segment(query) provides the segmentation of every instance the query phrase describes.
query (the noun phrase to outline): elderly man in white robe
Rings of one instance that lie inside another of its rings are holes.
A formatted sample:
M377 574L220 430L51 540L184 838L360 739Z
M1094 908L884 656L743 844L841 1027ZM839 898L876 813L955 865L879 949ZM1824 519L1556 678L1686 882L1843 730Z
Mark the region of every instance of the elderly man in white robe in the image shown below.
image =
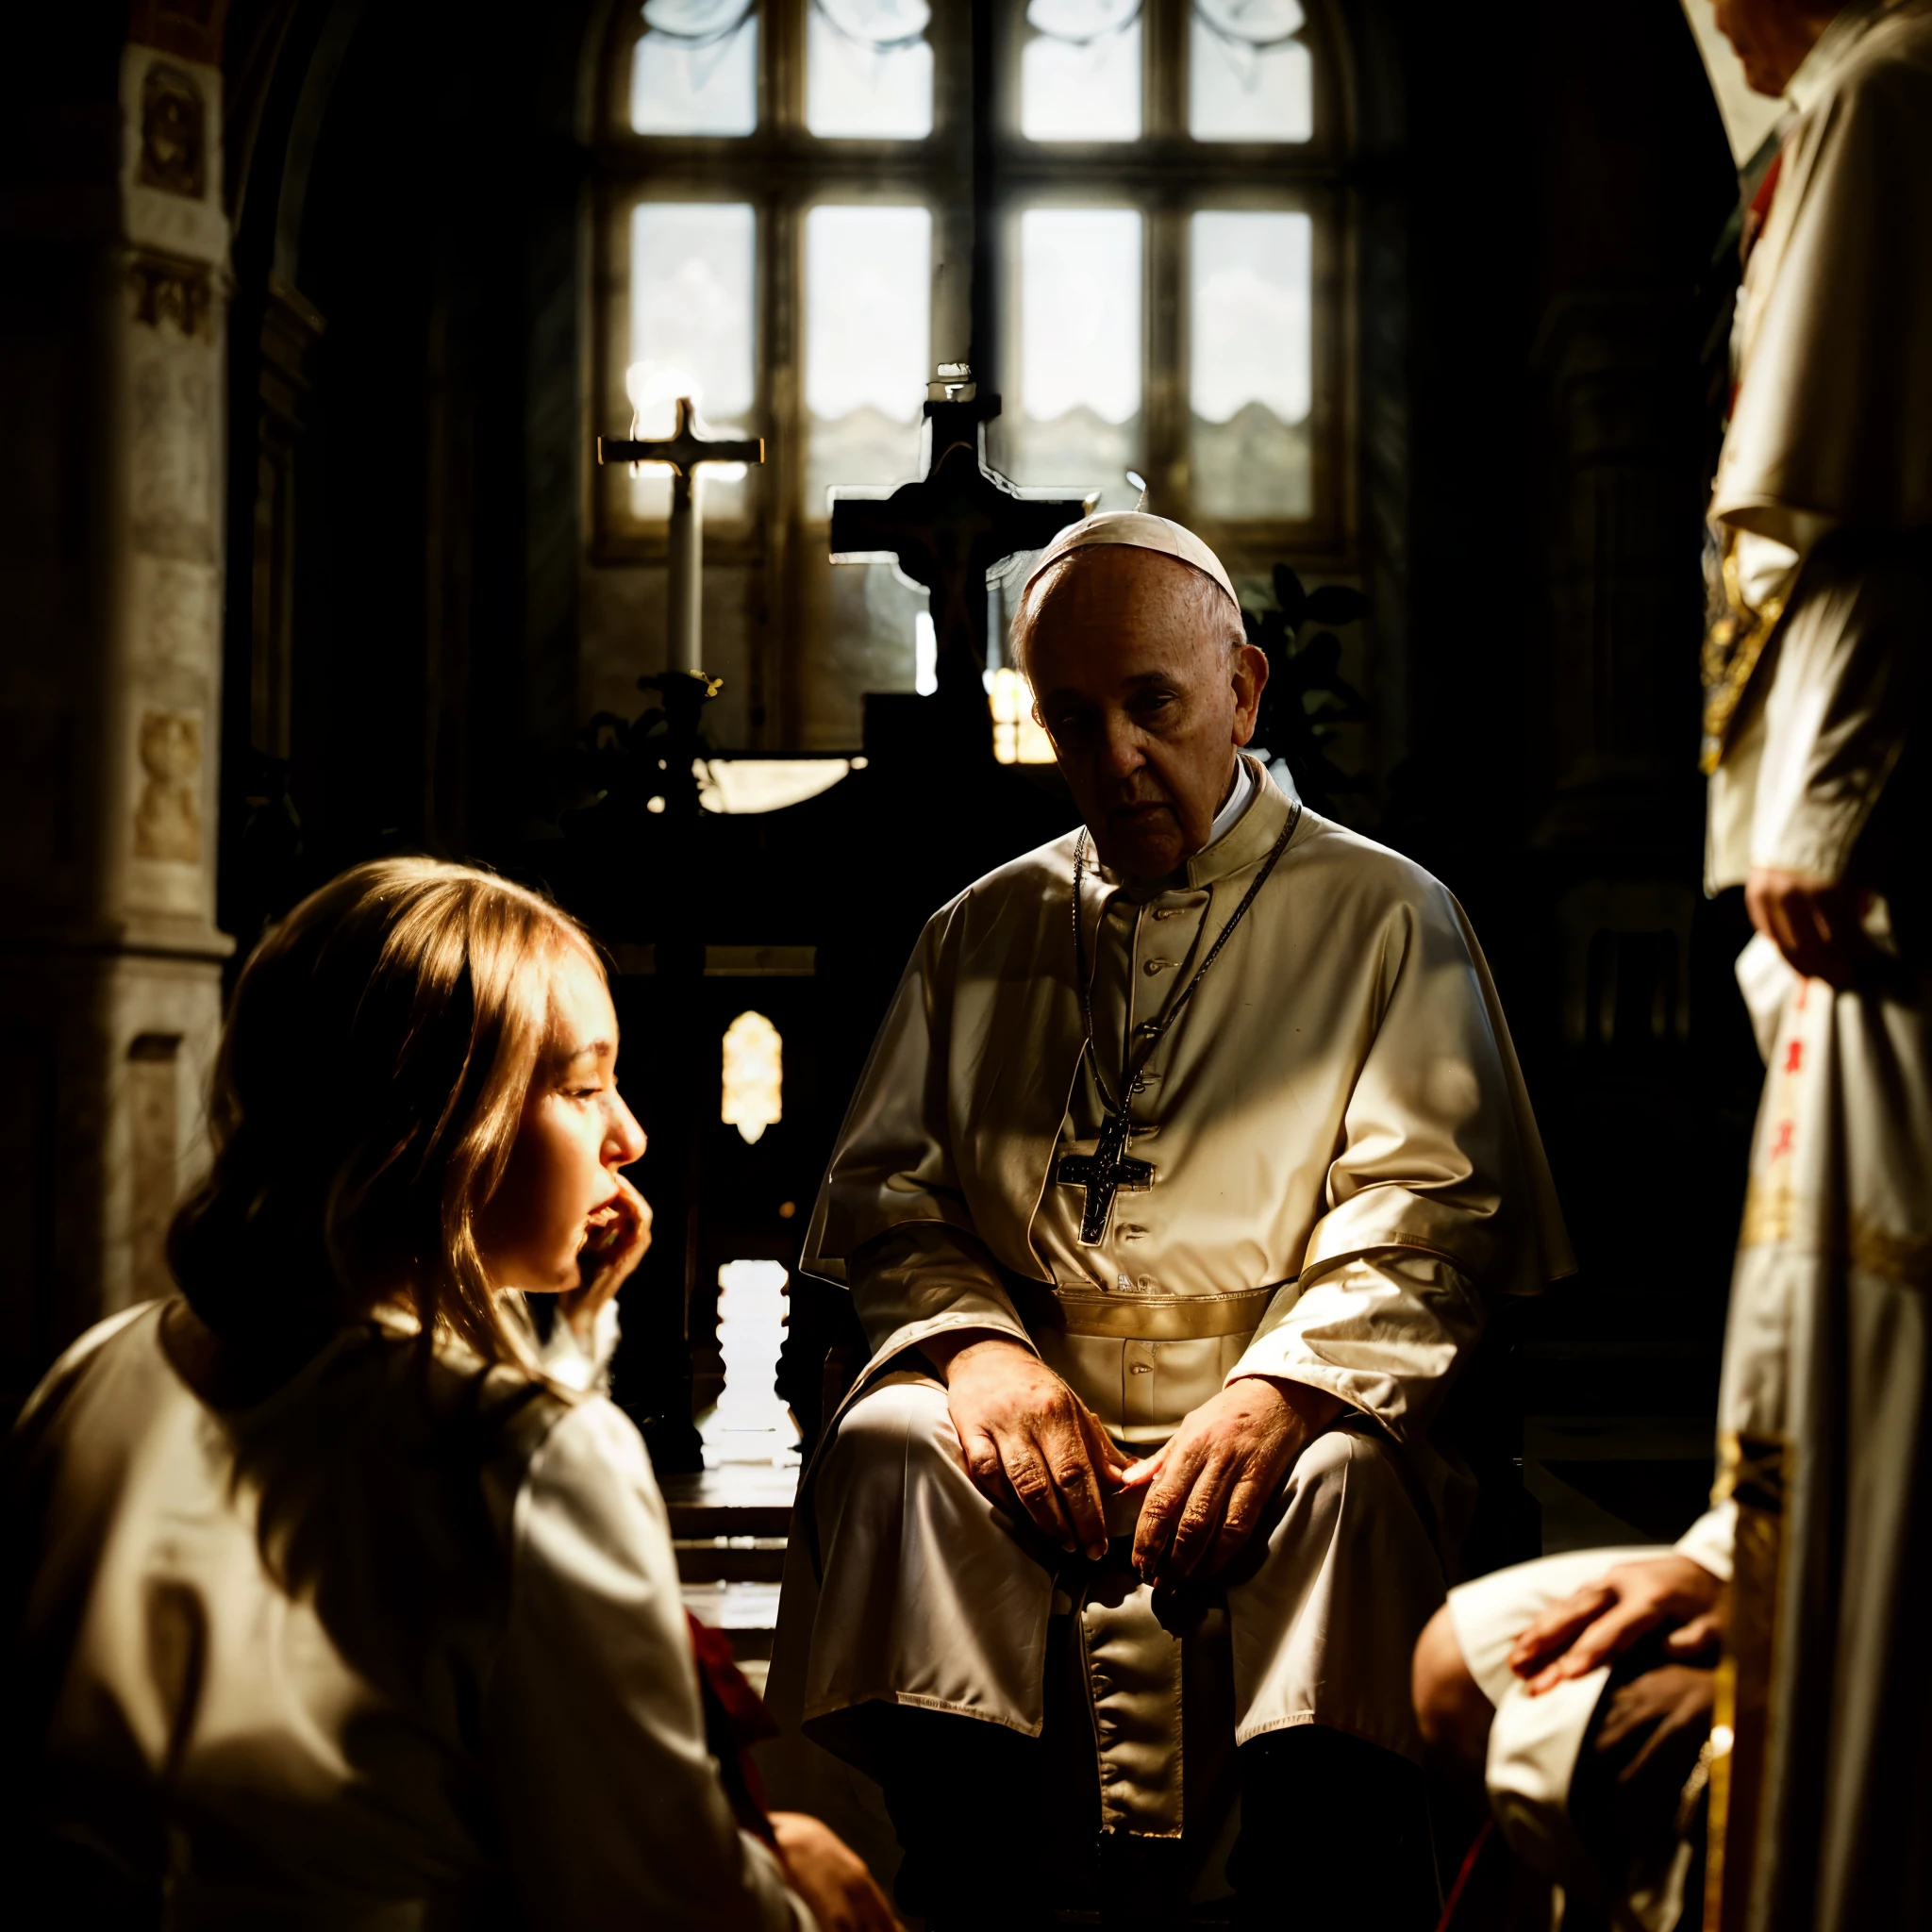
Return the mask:
M1223 565L1191 532L1141 512L1100 515L1061 533L1025 584L1014 641L1084 827L991 874L933 917L910 962L849 1112L811 1224L802 1266L848 1286L874 1353L808 1474L772 1672L779 1715L879 1778L907 1858L900 1897L937 1926L1024 1924L1047 1904L1038 1868L1042 1690L1051 1615L1079 1594L1079 1572L1128 1540L1150 1621L1208 1587L1225 1591L1246 1835L1230 1873L1266 1922L1425 1928L1436 1897L1407 1673L1408 1647L1440 1600L1469 1487L1430 1443L1430 1422L1496 1297L1535 1291L1569 1260L1539 1137L1489 973L1456 900L1417 866L1299 806L1244 754L1266 674ZM1096 1690L1108 1840L1182 1830L1179 1761L1125 1748L1147 1706L1179 1702L1179 1664L1169 1688ZM1277 1855L1288 1828L1306 1850L1290 1874Z
M1929 1284L1932 1280L1932 935L1924 718L1932 604L1932 4L1822 6L1814 0L1719 0L1717 14L1754 88L1794 109L1757 201L1734 349L1738 381L1710 510L1725 607L1707 643L1707 888L1741 885L1757 934L1738 970L1768 1067L1732 1287L1721 1395L1717 1505L1673 1550L1585 1551L1479 1580L1455 1593L1417 1651L1418 1705L1436 1751L1490 1805L1525 1860L1631 1927L1661 1932L1678 1920L1691 1851L1679 1831L1712 1770L1711 1924L1804 1932L1924 1924L1932 1908L1932 1802L1919 1734L1932 1682L1920 1627L1932 1589ZM1726 1673L1712 1674L1716 1631L1728 1623Z

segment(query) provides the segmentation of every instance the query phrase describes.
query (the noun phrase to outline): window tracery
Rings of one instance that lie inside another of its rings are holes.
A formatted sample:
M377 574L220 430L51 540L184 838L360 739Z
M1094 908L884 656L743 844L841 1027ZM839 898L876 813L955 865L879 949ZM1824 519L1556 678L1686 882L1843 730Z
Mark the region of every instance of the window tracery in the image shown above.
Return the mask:
M707 658L728 680L716 718L723 741L772 748L852 749L863 691L913 688L923 596L885 564L831 567L825 556L826 489L835 484L892 486L920 473L920 405L937 362L968 359L976 313L1004 407L989 432L989 457L1018 482L1098 489L1107 507L1131 507L1130 468L1152 479L1151 506L1198 525L1238 569L1261 569L1286 552L1339 561L1346 553L1344 200L1340 170L1346 117L1330 21L1295 0L1007 0L997 9L990 121L992 150L975 208L969 8L911 0L650 0L620 14L608 50L599 185L603 366L595 406L602 421L667 434L675 395L695 390L712 425L768 438L764 470L708 483ZM665 477L597 475L595 566L640 565L645 620L670 499ZM1008 659L997 635L989 639L989 679ZM974 261L996 287L973 290Z

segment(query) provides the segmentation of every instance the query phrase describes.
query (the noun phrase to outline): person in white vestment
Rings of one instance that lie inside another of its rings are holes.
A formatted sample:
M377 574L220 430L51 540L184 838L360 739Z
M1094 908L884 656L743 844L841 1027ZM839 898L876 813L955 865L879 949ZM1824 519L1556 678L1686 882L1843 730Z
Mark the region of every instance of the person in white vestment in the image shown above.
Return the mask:
M1924 716L1932 636L1932 6L1719 0L1718 15L1754 87L1790 105L1772 172L1757 193L1733 350L1737 382L1710 509L1722 609L1706 646L1708 891L1741 885L1757 934L1738 970L1767 1066L1726 1326L1714 1507L1673 1551L1582 1552L1466 1585L1427 1630L1415 1660L1419 1714L1444 1763L1488 1798L1518 1854L1624 1924L1659 1932L1686 1910L1687 1835L1706 1770L1711 1777L1711 1913L1753 1932L1841 1932L1932 1920L1932 1784L1918 1732L1932 1689L1920 1626L1932 1593L1929 1284L1932 1280L1932 874Z
M802 1267L848 1286L873 1352L805 1480L775 1641L771 1696L780 1720L878 1778L905 1853L899 1897L936 1926L1030 1924L1044 1908L1041 1737L1049 1624L1109 1552L1130 1548L1154 1627L1214 1589L1225 1593L1246 1835L1230 1870L1256 1922L1426 1927L1436 1906L1407 1658L1443 1590L1470 1488L1430 1436L1443 1396L1499 1297L1533 1292L1570 1264L1539 1136L1485 962L1454 897L1414 864L1298 805L1245 753L1266 672L1221 561L1180 525L1138 512L1096 516L1061 533L1031 572L1014 625L1015 647L1084 826L986 876L933 917L910 961L844 1123L808 1232ZM1141 1693L1124 1684L1148 1653L1123 1639L1094 1683L1104 1743L1088 1845L1180 1838L1199 1794L1148 1711L1178 1717L1180 1665ZM1307 1853L1281 1863L1285 1828Z
M896 1923L858 1858L815 1819L764 1812L729 1721L738 1689L716 1659L703 1676L682 1606L664 1505L637 1429L589 1384L615 1318L611 1298L648 1245L650 1211L625 1175L644 1140L616 1087L617 1026L601 965L585 933L541 897L470 868L393 859L351 871L304 902L263 940L241 974L213 1079L213 1169L175 1219L169 1256L183 1293L115 1315L71 1346L29 1400L0 1459L0 1617L8 1642L0 1736L9 1791L0 1825L9 1924L199 1928L608 1927L886 1932ZM538 1359L525 1293L559 1297L555 1375Z

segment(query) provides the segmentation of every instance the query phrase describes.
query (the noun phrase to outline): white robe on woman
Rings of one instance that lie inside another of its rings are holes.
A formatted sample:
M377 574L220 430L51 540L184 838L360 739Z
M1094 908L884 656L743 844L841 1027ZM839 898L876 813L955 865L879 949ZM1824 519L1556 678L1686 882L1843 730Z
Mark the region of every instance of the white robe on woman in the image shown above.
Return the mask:
M766 1845L739 1828L711 1760L664 1506L637 1429L599 1395L572 1402L449 1348L425 1363L416 1335L373 1323L346 1329L276 1392L240 1412L213 1409L183 1379L161 1338L166 1303L149 1303L97 1326L65 1354L30 1400L4 1451L4 1617L8 1656L0 1751L20 1790L8 1817L9 1894L44 1877L139 1903L179 1928L267 1926L373 1932L447 1926L650 1926L789 1932L813 1924ZM71 1889L49 1924L88 1916Z

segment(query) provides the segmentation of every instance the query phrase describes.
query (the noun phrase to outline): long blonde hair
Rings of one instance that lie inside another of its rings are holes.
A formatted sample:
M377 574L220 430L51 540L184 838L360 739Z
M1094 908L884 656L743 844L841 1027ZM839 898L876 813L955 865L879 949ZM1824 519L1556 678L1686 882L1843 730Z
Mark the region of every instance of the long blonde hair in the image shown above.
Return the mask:
M168 1240L171 1267L198 1316L227 1343L275 1357L299 1353L382 1303L411 1304L426 1336L454 1335L487 1361L528 1364L528 1353L489 1282L477 1240L477 1218L502 1178L547 1032L550 968L571 950L599 963L584 929L541 896L474 868L423 859L391 859L357 866L310 895L264 937L242 971L222 1039L209 1098L212 1169L177 1212Z

